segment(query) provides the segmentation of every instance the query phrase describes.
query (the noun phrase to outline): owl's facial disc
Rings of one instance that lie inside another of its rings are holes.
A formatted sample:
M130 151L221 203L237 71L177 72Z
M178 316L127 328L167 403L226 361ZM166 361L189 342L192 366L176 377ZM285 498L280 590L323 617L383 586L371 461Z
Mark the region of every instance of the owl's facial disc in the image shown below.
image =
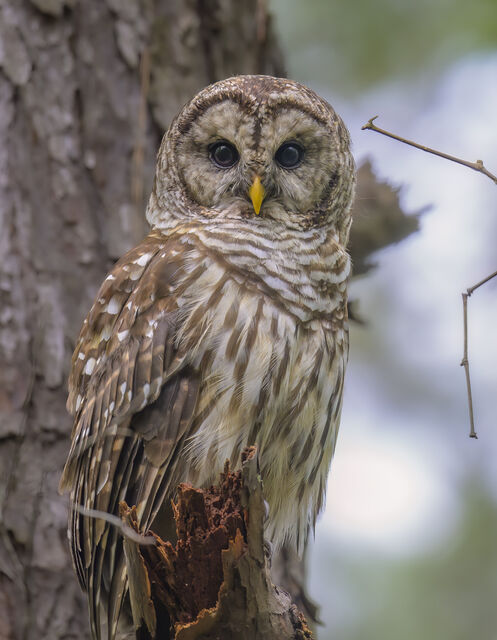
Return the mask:
M309 228L329 205L322 205L343 162L343 148L339 143L337 132L318 119L304 107L294 104L273 104L262 101L249 107L228 98L210 105L192 121L177 143L176 155L180 177L189 199L203 207L208 217L233 218L253 218L260 217L298 228Z

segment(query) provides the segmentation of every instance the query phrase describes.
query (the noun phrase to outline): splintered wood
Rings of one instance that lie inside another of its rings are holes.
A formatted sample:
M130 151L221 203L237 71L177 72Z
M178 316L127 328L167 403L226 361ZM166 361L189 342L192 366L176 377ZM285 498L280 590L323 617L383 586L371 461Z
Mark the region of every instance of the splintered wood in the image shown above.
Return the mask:
M227 640L235 637L239 640L293 639L306 640L313 638L304 618L292 603L287 593L272 584L268 559L265 553L263 533L265 508L255 448L251 447L244 451L242 469L232 473L227 462L218 485L207 489L198 489L186 484L179 485L177 502L173 505L177 537L176 545L162 540L152 532L156 544L144 546L129 538L124 539L131 606L137 640ZM121 516L124 522L138 532L136 509L121 502Z

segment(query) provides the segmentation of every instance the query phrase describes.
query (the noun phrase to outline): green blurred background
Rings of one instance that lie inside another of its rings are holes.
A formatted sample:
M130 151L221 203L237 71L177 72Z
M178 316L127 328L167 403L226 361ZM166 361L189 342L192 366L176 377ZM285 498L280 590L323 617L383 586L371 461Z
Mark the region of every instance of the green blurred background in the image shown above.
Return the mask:
M469 440L464 376L459 364L462 353L461 292L497 269L497 187L482 175L412 149L374 133L361 131L361 125L378 113L378 126L473 161L481 157L490 171L497 174L497 0L423 0L416 2L405 0L272 0L271 6L291 77L315 88L333 104L349 126L358 163L369 157L378 175L398 188L403 209L414 214L428 205L432 208L421 216L421 231L377 256L377 269L352 283L352 296L358 299L366 326L352 326L350 362L341 431L329 483L327 509L320 521L311 553L310 592L322 604L320 640L497 639L497 630L497 334L497 279L474 294L470 301L470 354L479 440Z

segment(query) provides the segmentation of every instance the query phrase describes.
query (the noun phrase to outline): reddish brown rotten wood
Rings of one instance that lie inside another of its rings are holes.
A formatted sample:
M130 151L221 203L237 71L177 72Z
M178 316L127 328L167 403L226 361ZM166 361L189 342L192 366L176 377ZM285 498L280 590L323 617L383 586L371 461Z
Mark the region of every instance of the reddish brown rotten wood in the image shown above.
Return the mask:
M153 534L156 546L140 546L129 538L125 542L125 547L136 636L140 640L162 640L170 637L176 640L222 640L235 637L239 640L292 639L304 640L312 637L304 618L293 604L287 593L272 584L268 560L264 552L263 526L265 509L255 449L245 450L242 470L232 473L227 465L218 485L205 490L197 489L185 484L180 485L174 509L178 540L175 546ZM137 530L135 510L122 503L121 513L125 522Z

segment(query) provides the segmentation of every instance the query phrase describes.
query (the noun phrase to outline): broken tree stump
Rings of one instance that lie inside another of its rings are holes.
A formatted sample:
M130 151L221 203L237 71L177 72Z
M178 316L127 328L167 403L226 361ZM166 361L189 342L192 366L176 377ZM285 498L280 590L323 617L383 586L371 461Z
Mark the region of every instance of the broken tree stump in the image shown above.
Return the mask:
M231 472L227 463L219 485L206 489L198 489L186 484L180 485L174 511L178 539L176 545L164 541L152 532L145 532L153 537L155 544L141 545L131 538L124 540L131 606L137 640L230 640L235 637L239 640L312 640L312 635L303 616L297 609L286 592L271 583L270 562L265 551L263 532L266 506L264 501L255 447L244 450L241 471ZM121 517L126 524L138 532L135 508L121 503Z

